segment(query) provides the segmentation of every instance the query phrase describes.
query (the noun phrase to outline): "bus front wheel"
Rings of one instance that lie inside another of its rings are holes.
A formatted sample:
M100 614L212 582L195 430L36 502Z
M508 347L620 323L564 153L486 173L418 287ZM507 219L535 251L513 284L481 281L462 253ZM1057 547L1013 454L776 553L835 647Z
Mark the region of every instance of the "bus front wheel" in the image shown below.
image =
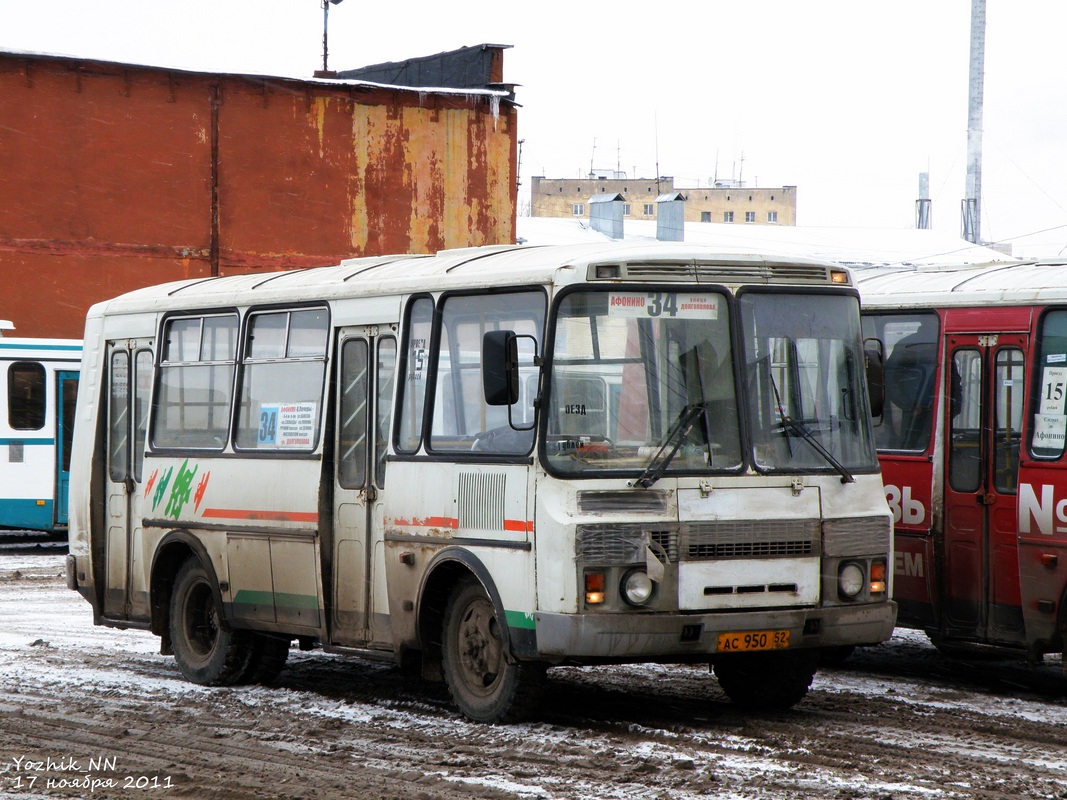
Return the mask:
M451 595L445 612L442 631L442 664L445 680L454 703L464 715L475 721L493 723L522 719L532 711L543 683L544 665L517 662L508 658L502 623L492 602L479 582L470 578L459 583Z
M252 643L248 632L231 630L222 624L222 612L217 601L212 578L197 559L191 558L184 563L177 574L171 599L169 627L175 660L184 677L193 683L212 686L231 685L238 682L246 673L252 654Z
M806 696L818 667L818 650L798 650L794 651L761 653L741 653L722 657L713 664L714 673L721 687L733 703L745 708L763 710L784 710L792 707Z

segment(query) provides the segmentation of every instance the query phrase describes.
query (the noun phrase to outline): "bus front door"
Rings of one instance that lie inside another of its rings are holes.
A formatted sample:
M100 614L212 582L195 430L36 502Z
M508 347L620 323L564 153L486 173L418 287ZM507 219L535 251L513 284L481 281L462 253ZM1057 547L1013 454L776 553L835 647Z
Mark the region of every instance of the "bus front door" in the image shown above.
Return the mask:
M1017 484L1025 393L1024 358L1028 337L1014 334L950 335L945 375L953 375L948 387L945 454L945 492L942 583L944 600L941 633L945 639L1010 644L1024 640L1020 593L1017 535Z
M338 345L337 410L335 454L334 503L332 636L336 644L367 646L390 644L384 572L375 566L383 564L384 550L382 507L396 357L396 341L394 328L366 326L342 330Z
M68 513L70 457L79 375L78 371L58 371L56 375L56 404L55 439L56 443L55 462L56 474L55 478L56 486L53 525L64 528L68 523Z
M150 612L141 535L144 494L142 474L152 373L152 354L150 340L109 341L107 350L108 400L107 473L104 616L118 619L147 619Z

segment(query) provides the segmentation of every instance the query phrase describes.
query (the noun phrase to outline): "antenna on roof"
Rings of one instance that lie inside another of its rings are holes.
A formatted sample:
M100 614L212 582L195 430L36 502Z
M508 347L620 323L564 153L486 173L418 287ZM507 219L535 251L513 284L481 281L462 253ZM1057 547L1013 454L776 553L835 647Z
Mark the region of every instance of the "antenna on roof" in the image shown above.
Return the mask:
M328 14L329 6L339 4L343 0L322 0L322 5L324 12L323 35L323 65L322 70L316 70L313 77L336 77L336 72L328 69Z

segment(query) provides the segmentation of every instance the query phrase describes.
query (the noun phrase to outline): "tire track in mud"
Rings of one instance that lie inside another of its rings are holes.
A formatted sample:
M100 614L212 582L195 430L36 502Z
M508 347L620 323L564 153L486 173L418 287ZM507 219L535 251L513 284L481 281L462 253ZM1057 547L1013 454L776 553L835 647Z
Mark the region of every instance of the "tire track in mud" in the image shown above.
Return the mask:
M544 704L536 721L511 727L469 724L452 707L443 688L414 678L396 667L295 650L275 686L210 689L182 682L173 660L154 655L132 634L88 627L65 639L47 629L61 630L72 607L55 576L19 591L34 607L17 614L0 582L0 634L11 625L19 631L0 648L0 798L12 797L12 758L115 757L120 774L171 776L174 787L154 794L121 789L84 794L71 790L17 796L134 800L148 796L225 800L258 800L277 797L328 800L340 797L451 800L474 797L561 800L727 797L934 800L1067 797L1067 708L1061 691L1047 690L1044 681L1057 670L1020 670L1017 665L952 663L924 643L906 638L859 654L843 667L822 670L809 696L789 713L745 713L730 704L705 666L656 666L552 669ZM59 610L53 618L37 606L51 601ZM38 635L56 646L31 646Z

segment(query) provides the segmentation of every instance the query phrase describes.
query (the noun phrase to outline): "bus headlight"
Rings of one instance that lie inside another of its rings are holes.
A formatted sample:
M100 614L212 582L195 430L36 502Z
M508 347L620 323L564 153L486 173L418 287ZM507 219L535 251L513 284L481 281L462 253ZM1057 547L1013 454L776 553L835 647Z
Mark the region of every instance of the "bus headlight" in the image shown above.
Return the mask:
M864 571L860 565L854 562L846 562L841 565L839 569L839 591L842 597L849 599L854 599L862 592L865 582L865 575Z
M653 582L644 569L632 569L625 574L622 580L620 589L623 597L629 605L638 606L645 605L650 599L653 593L654 587Z

